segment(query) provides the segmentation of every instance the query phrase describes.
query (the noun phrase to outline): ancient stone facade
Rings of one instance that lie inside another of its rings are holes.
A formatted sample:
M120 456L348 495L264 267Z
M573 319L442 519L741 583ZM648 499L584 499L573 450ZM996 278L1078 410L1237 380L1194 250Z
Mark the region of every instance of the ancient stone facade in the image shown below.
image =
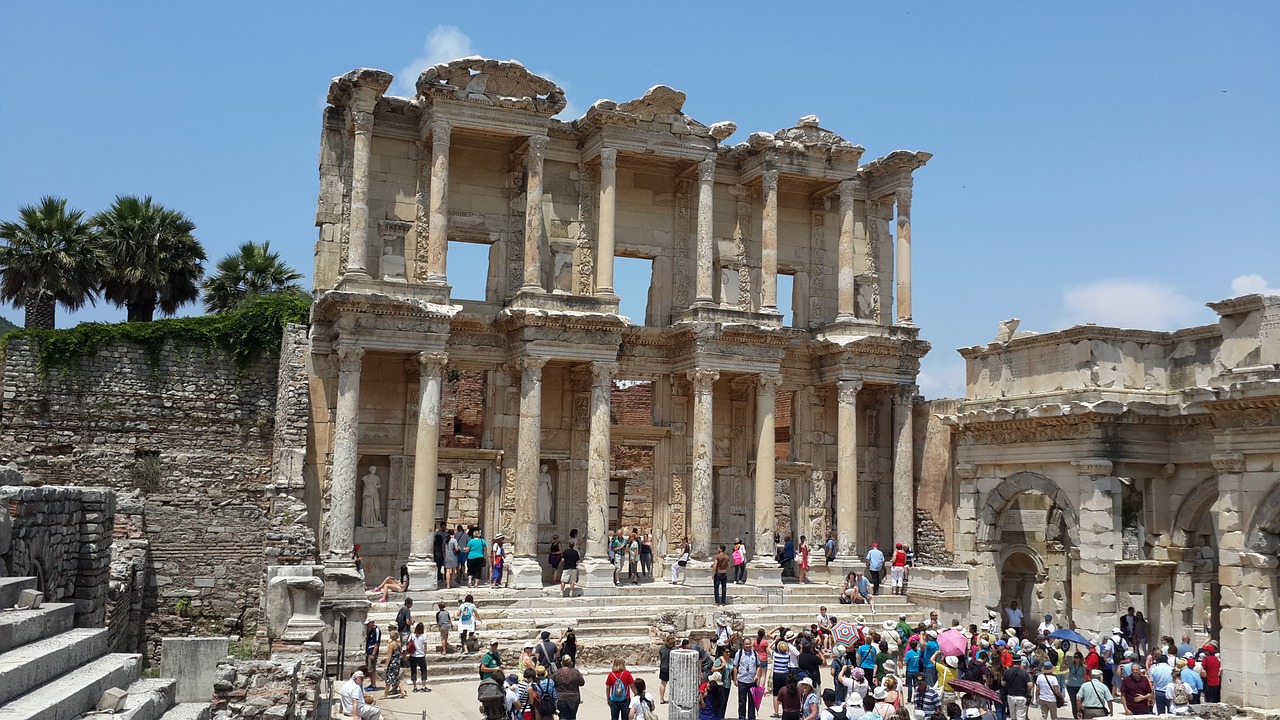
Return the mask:
M734 123L704 124L683 113L684 93L661 85L628 102L598 101L571 123L551 118L566 106L561 88L514 63L470 58L428 68L410 99L384 95L393 78L382 70L358 69L333 80L323 121L313 319L310 353L311 417L304 469L309 505L319 508L330 590L355 587L350 566L356 544L369 575L383 576L406 564L417 582L435 584L429 544L436 521L478 523L488 535L507 534L514 585L539 585L545 574L537 562L553 532L580 528L590 562L601 559L607 531L621 522L653 531L660 558L689 534L697 558L740 535L754 552L770 556L776 527L818 537L833 528L843 549L910 539L914 528L912 413L919 359L928 349L911 320L910 217L912 173L928 161L929 153L898 151L862 164L863 149L805 117L796 126L727 145ZM645 317L621 317L613 269L617 257L643 259L652 270ZM449 286L450 251L466 244L487 247L487 283L482 297L458 298ZM446 416L453 373L483 380L463 384L481 387L451 420ZM639 384L647 386L647 408L611 407L611 397ZM778 276L793 277L792 318L778 312ZM787 426L778 428L778 406L786 408Z
M1167 333L1084 326L1047 334L1017 333L1007 325L993 343L960 350L969 368L966 397L946 418L955 435L955 482L960 486L955 558L970 568L973 613L1020 600L1028 617L1049 612L1088 634L1109 632L1130 605L1149 620L1153 645L1163 635L1218 639L1224 668L1223 700L1258 707L1280 706L1280 693L1272 680L1280 671L1280 628L1277 624L1277 550L1280 546L1280 297L1251 295L1209 304L1220 316L1219 324Z

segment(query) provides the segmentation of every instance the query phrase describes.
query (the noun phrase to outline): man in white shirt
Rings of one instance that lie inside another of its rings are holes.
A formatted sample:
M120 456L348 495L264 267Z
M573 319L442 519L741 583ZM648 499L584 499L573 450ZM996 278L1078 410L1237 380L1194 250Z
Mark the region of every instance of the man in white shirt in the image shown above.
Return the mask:
M1052 616L1047 614L1044 617L1044 621L1038 626L1038 633L1041 638L1046 638L1057 629L1055 625L1052 621Z
M1015 631L1018 637L1022 638L1023 613L1018 607L1018 602L1015 600L1010 602L1009 606L1006 610L1007 626Z
M362 671L356 670L351 677L340 689L340 699L342 711L345 716L362 718L366 720L381 720L381 711L372 701L365 698L364 684L365 676Z

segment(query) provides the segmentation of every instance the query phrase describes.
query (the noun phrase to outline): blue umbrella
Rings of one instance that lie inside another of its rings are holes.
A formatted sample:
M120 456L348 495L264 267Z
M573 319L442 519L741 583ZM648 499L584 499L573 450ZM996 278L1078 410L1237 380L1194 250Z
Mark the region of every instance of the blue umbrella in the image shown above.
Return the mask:
M1065 640L1072 643L1088 646L1091 642L1074 630L1064 628L1055 631L1049 634L1047 638L1059 640Z

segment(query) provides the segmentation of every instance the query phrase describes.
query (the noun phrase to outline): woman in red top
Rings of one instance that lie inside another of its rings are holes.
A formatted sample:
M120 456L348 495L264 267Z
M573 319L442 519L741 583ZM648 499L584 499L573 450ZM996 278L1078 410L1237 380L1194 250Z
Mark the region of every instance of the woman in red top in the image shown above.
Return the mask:
M606 679L606 695L610 706L610 720L627 720L631 694L634 690L634 681L633 677L626 668L625 662L620 658L616 658L612 664L612 669Z

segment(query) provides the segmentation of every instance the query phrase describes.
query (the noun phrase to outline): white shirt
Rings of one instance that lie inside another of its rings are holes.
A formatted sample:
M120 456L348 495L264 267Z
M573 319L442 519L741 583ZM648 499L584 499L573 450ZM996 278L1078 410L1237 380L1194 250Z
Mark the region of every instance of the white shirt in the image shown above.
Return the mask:
M1022 628L1023 612L1019 609L1013 608L1006 609L1009 627Z
M1038 693L1038 697L1040 701L1056 702L1056 696L1053 689L1057 686L1057 677L1047 673L1042 673L1037 676L1036 685Z
M637 694L632 697L630 704L630 711L637 720L641 720L644 716L644 711L641 707L642 696ZM657 705L651 693L647 692L643 694L643 699L656 710Z
M831 624L831 620L829 615L823 614L818 614L816 617L816 623L822 628L829 628Z
M1042 622L1039 626L1038 631L1041 636L1047 636L1051 633L1056 631L1056 626L1050 622Z
M340 690L340 699L343 713L349 715L354 714L358 709L366 704L363 686L354 679L350 679L343 684Z

